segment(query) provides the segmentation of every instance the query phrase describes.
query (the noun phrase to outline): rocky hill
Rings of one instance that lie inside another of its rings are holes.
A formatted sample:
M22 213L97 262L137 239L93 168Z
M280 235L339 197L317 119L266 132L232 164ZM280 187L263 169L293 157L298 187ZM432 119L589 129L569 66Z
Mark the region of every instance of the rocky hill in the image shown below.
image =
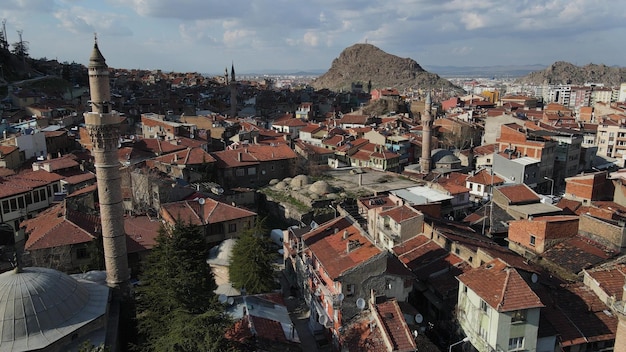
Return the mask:
M411 87L416 88L443 88L461 91L463 90L435 74L427 72L415 61L409 58L402 58L387 53L371 44L356 44L345 49L337 58L333 60L331 68L324 74L312 82L313 87L317 89L327 88L333 90L350 89L352 83L361 82L365 88L370 80L373 89L391 87L400 89Z
M617 86L621 83L626 81L626 68L622 67L611 67L601 64L589 64L581 67L567 62L560 61L552 64L544 70L533 72L518 80L519 83L532 84L539 85L544 83L553 84L568 84L581 85L585 83L601 83L608 87Z

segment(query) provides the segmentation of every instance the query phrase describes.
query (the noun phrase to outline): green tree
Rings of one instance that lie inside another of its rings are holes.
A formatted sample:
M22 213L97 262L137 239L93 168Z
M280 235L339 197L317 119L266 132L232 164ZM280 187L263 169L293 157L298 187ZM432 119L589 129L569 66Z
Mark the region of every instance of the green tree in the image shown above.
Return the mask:
M234 245L231 256L229 270L229 276L233 287L240 288L245 288L247 294L253 294L269 292L278 287L275 281L274 262L278 256L277 251L267 235L268 230L264 227L264 220L256 222L255 227L244 232Z
M138 330L141 335L139 350L148 351L195 351L228 350L228 345L223 337L225 329L230 323L230 319L224 314L222 306L218 304L214 292L216 285L211 271L206 261L208 249L203 233L199 227L178 221L172 230L161 229L157 237L157 243L147 258L143 272L140 276L140 284L136 290Z

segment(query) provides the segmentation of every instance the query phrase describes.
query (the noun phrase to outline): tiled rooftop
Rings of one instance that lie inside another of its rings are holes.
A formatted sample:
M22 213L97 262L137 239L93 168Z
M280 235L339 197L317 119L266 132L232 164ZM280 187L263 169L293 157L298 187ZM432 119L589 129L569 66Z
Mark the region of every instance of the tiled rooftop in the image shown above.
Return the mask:
M539 298L528 285L517 271L498 258L477 268L458 276L459 281L460 281L485 301L490 306L500 312L505 312L523 309L538 308L544 306Z
M305 243L317 259L322 265L332 280L336 279L346 271L357 266L366 261L382 253L379 249L364 236L360 232L346 217L340 217L323 224L314 230L303 236ZM358 242L359 245L347 252L347 244L349 241ZM348 231L348 237L344 239L344 231Z

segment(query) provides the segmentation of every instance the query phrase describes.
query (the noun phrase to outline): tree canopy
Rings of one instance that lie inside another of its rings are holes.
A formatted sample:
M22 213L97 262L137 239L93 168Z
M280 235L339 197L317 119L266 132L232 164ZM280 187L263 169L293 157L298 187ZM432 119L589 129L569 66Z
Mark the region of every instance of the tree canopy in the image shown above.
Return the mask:
M234 288L245 288L247 294L253 294L270 292L278 286L275 281L274 262L278 256L277 251L267 235L268 230L264 227L264 219L256 223L255 227L244 232L239 238L233 247L230 261L229 272L230 280Z
M138 329L142 339L137 349L144 351L203 351L226 350L230 348L223 332L231 325L230 319L224 314L222 306L218 303L214 293L216 286L214 278L206 261L208 250L203 233L199 227L179 222L171 230L161 229L157 238L157 243L147 258L136 293Z

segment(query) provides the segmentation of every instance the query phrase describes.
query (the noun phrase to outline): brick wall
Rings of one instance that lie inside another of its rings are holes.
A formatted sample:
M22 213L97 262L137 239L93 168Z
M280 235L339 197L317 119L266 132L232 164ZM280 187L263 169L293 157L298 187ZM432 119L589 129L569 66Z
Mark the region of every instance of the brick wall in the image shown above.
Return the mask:
M624 226L620 226L619 224L615 224L584 214L580 215L579 229L579 233L584 236L598 242L603 245L618 250L626 248L626 236Z

